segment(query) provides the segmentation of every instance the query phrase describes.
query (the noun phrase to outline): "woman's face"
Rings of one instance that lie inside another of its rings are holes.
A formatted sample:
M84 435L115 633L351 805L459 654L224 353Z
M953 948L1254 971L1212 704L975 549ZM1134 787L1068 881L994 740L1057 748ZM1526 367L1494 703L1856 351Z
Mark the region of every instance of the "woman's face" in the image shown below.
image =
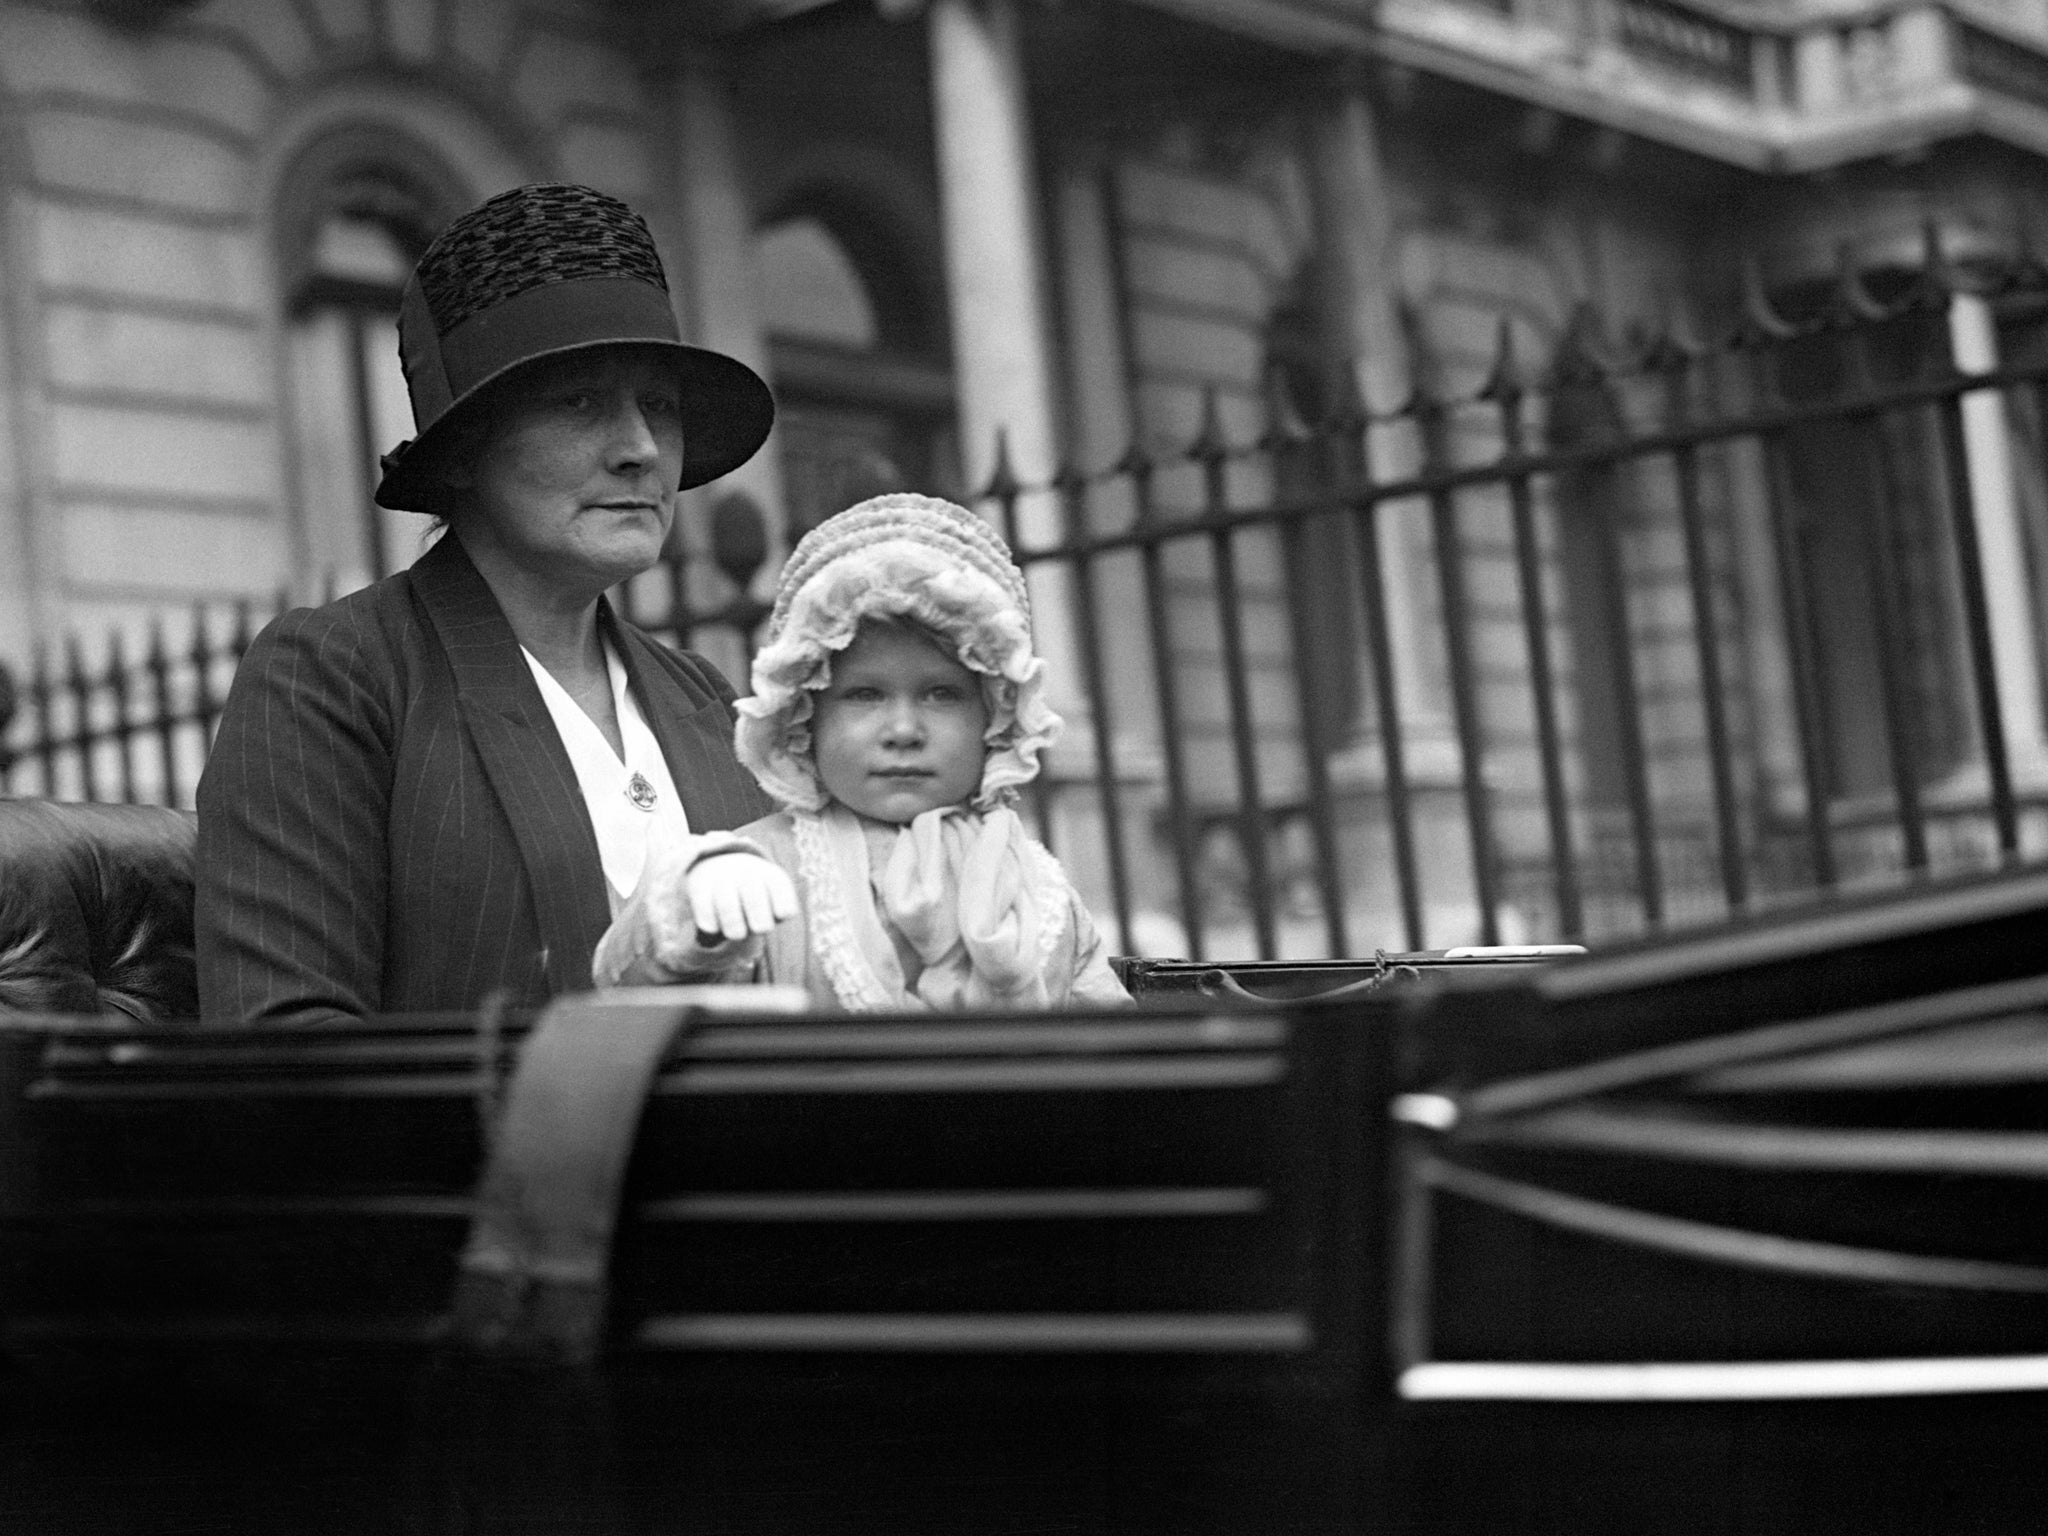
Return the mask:
M925 810L966 803L979 789L987 750L983 737L990 719L979 677L915 629L864 622L852 643L832 661L830 680L816 698L812 723L813 754L820 780L833 799L864 816L884 822L908 823Z
M684 452L679 386L672 367L658 353L616 346L549 360L519 374L498 389L475 459L451 479L473 495L457 526L467 548L508 562L541 584L591 596L655 564L671 527Z

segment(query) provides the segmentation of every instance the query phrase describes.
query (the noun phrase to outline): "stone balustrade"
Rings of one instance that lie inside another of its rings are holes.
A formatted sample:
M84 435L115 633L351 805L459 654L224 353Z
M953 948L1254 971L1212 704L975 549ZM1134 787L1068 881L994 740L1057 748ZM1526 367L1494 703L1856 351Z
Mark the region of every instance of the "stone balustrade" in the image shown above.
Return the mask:
M1753 169L1805 170L1915 148L1941 138L1977 133L2048 151L2048 5L1943 3L1801 4L1765 12L1734 0L1380 0L1375 49L1391 63L1463 80L1475 86Z

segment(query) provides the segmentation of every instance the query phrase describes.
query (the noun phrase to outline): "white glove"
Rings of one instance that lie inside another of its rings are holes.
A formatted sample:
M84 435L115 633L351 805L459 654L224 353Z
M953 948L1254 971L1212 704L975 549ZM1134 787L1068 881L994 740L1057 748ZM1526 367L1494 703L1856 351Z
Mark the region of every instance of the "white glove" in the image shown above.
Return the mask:
M761 854L736 849L701 857L686 873L685 888L697 944L705 949L767 933L798 911L797 893L787 873Z
M593 958L593 981L597 986L656 985L685 980L709 980L745 967L759 954L769 930L798 911L798 900L791 879L751 842L728 832L712 832L654 844L640 882L599 943Z

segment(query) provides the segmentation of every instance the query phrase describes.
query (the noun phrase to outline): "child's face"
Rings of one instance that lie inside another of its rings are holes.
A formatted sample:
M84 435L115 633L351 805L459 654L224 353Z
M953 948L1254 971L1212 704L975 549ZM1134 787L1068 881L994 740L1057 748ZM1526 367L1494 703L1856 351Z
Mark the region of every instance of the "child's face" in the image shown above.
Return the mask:
M988 713L979 677L915 630L864 622L852 643L833 660L831 681L817 696L812 726L814 756L820 781L835 800L860 814L884 822L907 823L926 810L965 803L978 791L983 771Z

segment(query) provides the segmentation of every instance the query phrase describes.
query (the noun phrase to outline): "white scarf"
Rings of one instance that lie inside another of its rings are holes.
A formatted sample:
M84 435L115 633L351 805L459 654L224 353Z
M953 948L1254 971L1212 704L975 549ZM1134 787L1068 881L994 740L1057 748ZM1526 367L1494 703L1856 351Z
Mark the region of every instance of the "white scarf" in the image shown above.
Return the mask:
M1049 962L1069 924L1069 886L1056 861L1027 834L1014 811L1003 807L983 814L955 806L931 810L900 827L867 821L836 803L817 813L791 813L812 950L843 1006L855 1012L1046 1007L1053 1002L1047 982ZM900 935L920 963L914 982L908 982L893 934Z

